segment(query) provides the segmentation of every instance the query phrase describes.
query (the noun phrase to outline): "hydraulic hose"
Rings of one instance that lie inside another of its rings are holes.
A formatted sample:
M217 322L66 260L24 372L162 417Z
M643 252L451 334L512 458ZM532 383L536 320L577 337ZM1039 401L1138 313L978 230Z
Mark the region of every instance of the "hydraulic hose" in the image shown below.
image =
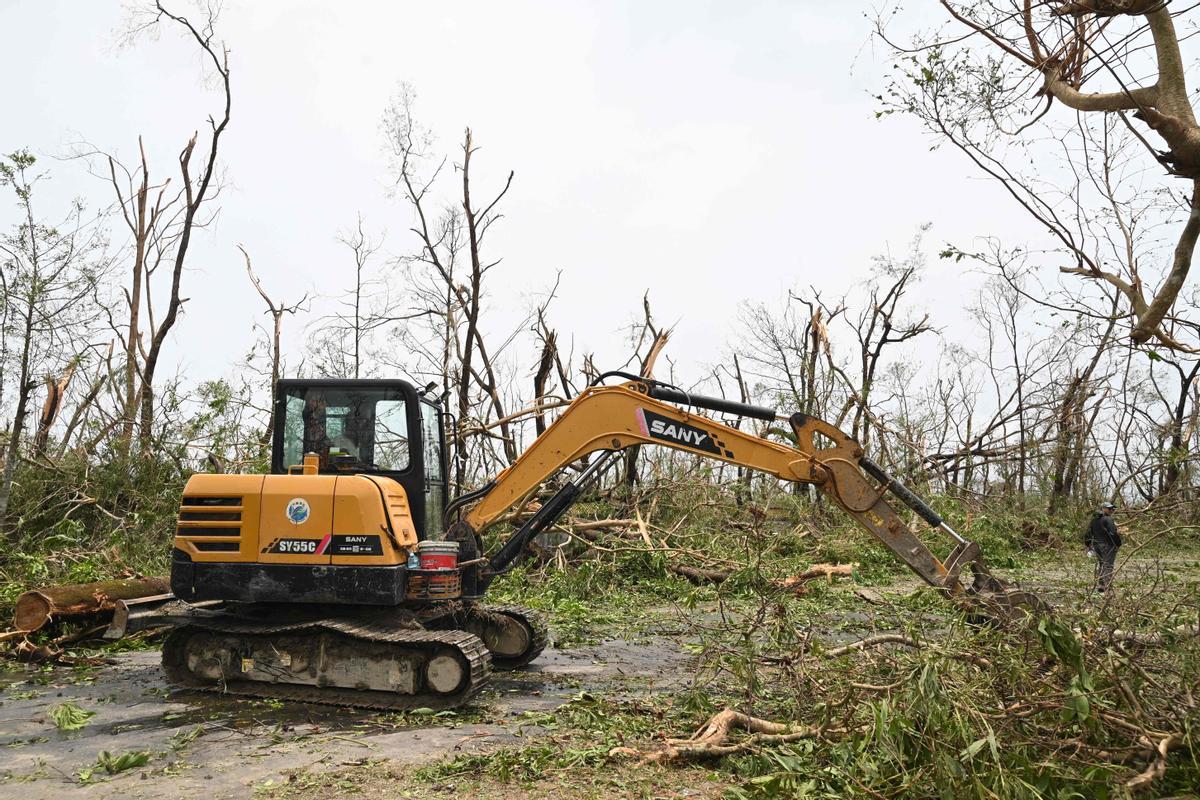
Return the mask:
M451 516L462 506L486 495L495 485L495 480L491 480L480 488L464 494L460 495L452 500L447 506L443 515L443 525L448 528L450 524Z
M571 507L580 495L602 472L616 451L603 452L573 480L568 482L561 488L527 521L517 530L491 558L481 579L482 587L486 587L496 575L506 572L535 537L549 528Z

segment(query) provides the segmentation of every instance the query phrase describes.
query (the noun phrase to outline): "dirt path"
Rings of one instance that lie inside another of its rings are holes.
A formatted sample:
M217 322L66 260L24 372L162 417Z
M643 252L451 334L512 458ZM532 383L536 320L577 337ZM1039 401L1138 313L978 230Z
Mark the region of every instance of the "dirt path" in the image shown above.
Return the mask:
M567 650L550 649L523 672L497 674L491 687L476 703L451 715L427 718L299 704L280 704L170 691L162 676L157 650L119 654L114 665L87 670L29 668L0 672L0 796L31 800L81 798L218 798L251 796L254 786L269 780L286 780L286 772L300 768L345 766L383 757L399 764L429 761L457 753L489 749L538 736L540 730L522 715L554 709L582 691L601 691L609 695L680 688L689 679L685 656L673 641L654 638L636 642L617 639ZM151 753L149 764L111 776L97 769L89 786L80 782L80 772L94 765L101 750L115 755L136 750ZM96 714L80 731L60 732L50 717L51 709L68 701Z

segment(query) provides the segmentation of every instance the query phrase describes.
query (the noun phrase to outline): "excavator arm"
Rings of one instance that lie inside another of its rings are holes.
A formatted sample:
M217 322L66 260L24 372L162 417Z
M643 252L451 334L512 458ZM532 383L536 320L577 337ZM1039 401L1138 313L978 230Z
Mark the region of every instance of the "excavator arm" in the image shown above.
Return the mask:
M592 387L581 393L515 462L482 489L454 503L479 499L461 521L450 528L448 536L465 544L464 556L476 556L480 533L557 472L593 453L601 453L581 474L569 482L502 545L475 577L480 590L485 589L494 576L507 570L535 535L547 529L572 503L613 454L635 445L660 445L748 468L791 482L814 485L928 583L963 601L982 599L988 604L1030 605L1024 595L1018 597L985 569L978 545L962 538L930 507L866 456L856 441L829 423L798 413L787 418L795 439L794 445L770 441L679 407L679 403L773 421L781 418L771 409L689 394L644 378L619 385ZM946 559L939 559L887 501L889 492L954 541L955 545ZM973 583L966 584L961 571L969 565Z

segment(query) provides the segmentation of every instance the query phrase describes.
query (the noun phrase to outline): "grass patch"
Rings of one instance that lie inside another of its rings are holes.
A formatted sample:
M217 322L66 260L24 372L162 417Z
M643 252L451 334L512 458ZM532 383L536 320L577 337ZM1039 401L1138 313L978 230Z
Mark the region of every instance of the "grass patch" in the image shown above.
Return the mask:
M304 770L290 774L286 779L265 781L254 788L253 795L256 800L392 800L396 798L466 797L487 800L608 800L617 797L633 800L655 800L666 797L686 797L695 800L717 800L730 785L726 774L702 767L670 768L606 764L576 767L568 771L553 771L527 782L518 784L486 775L459 775L445 781L431 783L418 779L411 770L384 760L375 760L357 766L326 771Z

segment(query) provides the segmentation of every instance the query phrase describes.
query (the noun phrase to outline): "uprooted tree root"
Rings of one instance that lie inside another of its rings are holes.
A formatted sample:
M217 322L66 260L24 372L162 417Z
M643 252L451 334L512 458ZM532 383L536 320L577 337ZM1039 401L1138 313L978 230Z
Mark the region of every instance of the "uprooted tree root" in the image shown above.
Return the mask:
M799 726L774 722L747 715L729 707L711 717L692 737L685 739L666 739L662 747L656 750L642 751L626 747L618 747L609 752L610 757L636 757L643 763L660 763L722 757L745 752L764 744L783 744L821 736L830 732L815 726ZM748 732L750 736L733 742L733 737L736 732Z
M1148 790L1154 782L1161 779L1165 776L1167 765L1167 756L1170 751L1182 748L1184 744L1183 739L1177 734L1172 734L1161 738L1149 751L1150 762L1145 770L1126 782L1125 786L1132 794Z

